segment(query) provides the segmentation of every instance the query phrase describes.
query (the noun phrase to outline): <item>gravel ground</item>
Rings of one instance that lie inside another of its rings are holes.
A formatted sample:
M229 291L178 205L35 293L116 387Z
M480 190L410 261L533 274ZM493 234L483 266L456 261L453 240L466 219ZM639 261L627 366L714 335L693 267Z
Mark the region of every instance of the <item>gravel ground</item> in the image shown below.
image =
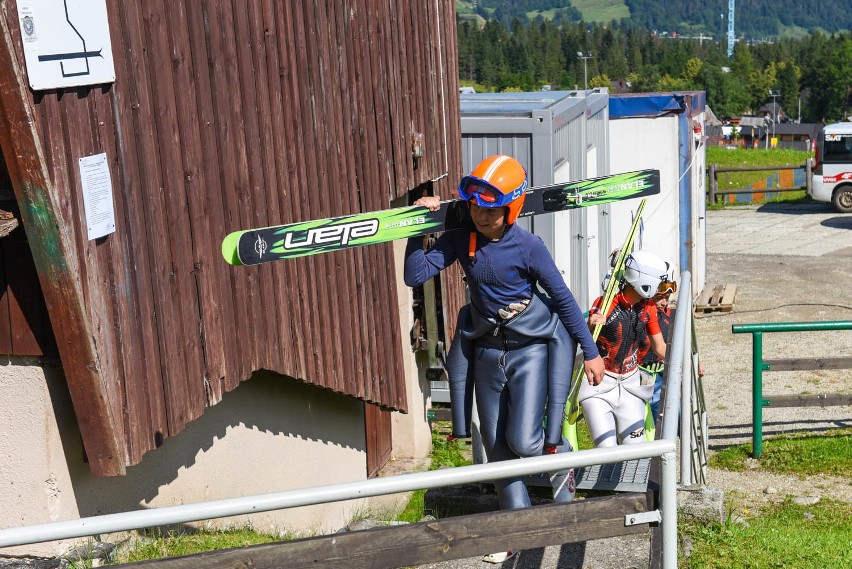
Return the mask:
M809 203L735 207L707 213L707 285L737 283L739 293L732 313L711 313L695 321L700 355L707 368L704 385L710 425L710 449L714 450L752 441L751 334L732 334L733 323L852 320L852 216L835 213L828 204ZM710 469L708 484L721 489L740 506L753 510L768 501L780 500L789 495L800 497L827 496L852 502L852 485L848 479L819 478L802 480L793 477L771 475L757 468L741 473ZM771 333L763 334L763 359L852 356L852 331ZM837 427L852 427L852 406L829 407L764 408L764 437L786 432L814 432ZM764 373L764 395L852 393L851 370L817 370L813 371Z

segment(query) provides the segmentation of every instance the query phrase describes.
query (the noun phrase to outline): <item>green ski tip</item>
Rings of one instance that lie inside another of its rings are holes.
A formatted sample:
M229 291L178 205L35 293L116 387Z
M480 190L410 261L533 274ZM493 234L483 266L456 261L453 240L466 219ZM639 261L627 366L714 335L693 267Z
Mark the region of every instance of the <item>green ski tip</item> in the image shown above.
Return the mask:
M237 232L233 232L226 236L222 243L222 254L225 260L230 264L236 266L242 266L243 264L240 260L238 254L238 245L240 236L242 232L238 230Z

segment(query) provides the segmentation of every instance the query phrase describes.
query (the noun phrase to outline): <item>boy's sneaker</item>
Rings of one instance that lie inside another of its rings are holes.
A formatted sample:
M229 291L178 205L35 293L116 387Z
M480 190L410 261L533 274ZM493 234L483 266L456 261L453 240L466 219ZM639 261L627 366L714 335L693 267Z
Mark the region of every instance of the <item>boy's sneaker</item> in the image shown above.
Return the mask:
M490 554L485 556L482 561L490 563L501 563L507 560L512 557L514 553L510 551L504 551Z
M569 469L558 471L550 475L550 480L553 493L553 503L566 503L575 500L575 469Z
M572 468L554 472L549 475L553 494L553 503L565 503L573 501L575 497L575 487L576 483L575 476L575 470ZM543 454L556 454L562 452L570 452L573 450L570 444L563 438L562 444L558 447L551 445L545 445Z

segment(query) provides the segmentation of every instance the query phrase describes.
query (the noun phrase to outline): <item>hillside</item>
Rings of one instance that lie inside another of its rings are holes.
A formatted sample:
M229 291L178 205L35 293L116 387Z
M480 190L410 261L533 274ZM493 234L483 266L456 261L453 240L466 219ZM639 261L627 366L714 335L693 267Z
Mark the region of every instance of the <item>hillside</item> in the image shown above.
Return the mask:
M476 0L456 0L458 14L478 14L481 18L507 20L518 18L522 20L533 19L540 16L546 19L595 22L623 21L650 29L684 34L703 33L719 38L724 36L727 30L728 0ZM779 37L799 37L818 29L831 33L852 29L852 0L836 0L830 3L819 0L739 0L735 14L736 37L753 39Z

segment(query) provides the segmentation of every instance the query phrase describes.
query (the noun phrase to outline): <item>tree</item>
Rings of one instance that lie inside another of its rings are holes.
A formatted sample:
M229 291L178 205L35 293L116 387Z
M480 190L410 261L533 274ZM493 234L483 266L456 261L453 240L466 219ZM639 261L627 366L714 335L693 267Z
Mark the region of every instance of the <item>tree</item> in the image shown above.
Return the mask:
M794 110L798 108L799 100L799 82L800 72L793 62L789 60L781 63L777 67L777 88L780 93L780 103L782 108L786 109L788 115L793 116Z
M749 95L743 83L731 73L726 73L719 67L704 64L696 78L697 84L707 92L707 103L719 117L737 117L742 115L749 105Z
M589 79L589 83L588 85L590 89L602 87L610 88L612 84L612 82L608 76L604 74L600 74L602 75L597 75Z

